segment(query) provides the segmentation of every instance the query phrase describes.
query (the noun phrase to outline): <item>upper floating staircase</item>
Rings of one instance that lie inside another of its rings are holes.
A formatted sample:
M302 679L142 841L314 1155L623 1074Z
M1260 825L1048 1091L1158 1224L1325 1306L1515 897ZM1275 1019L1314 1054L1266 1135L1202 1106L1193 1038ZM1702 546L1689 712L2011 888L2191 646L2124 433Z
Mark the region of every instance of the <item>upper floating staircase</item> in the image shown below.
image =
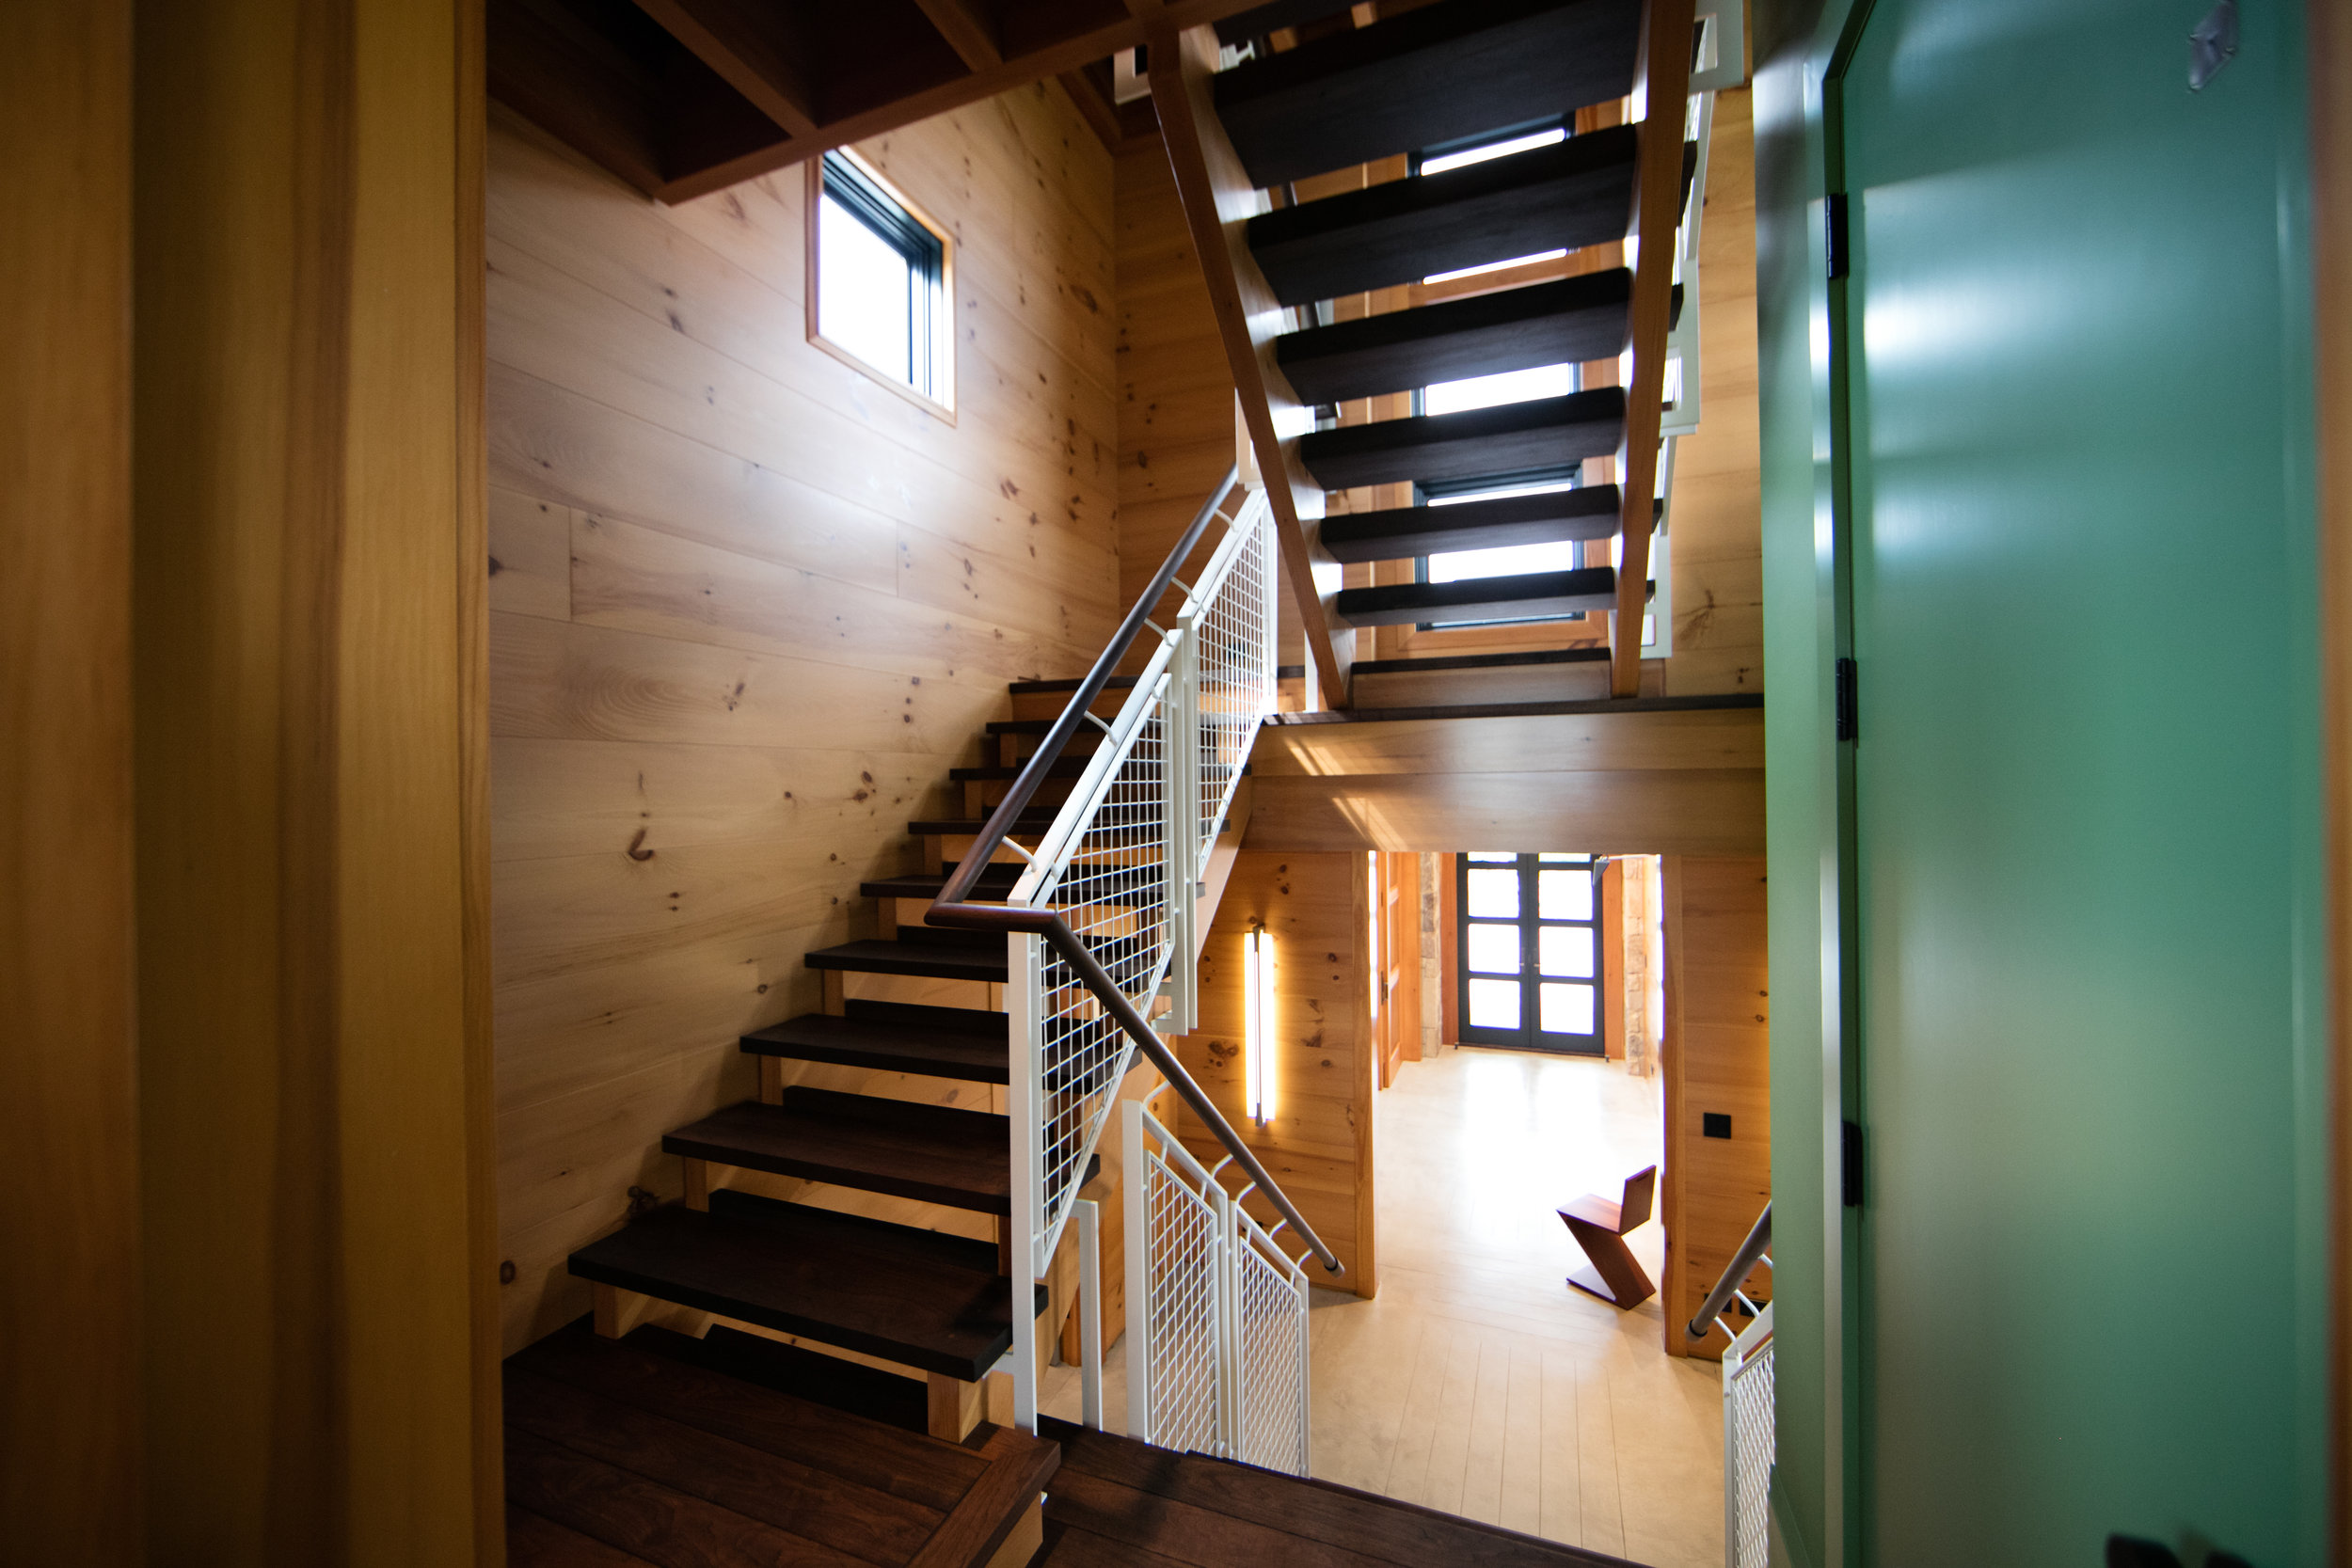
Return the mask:
M1675 239L1698 160L1683 132L1692 8L1626 0L1443 0L1375 21L1323 4L1285 3L1220 24L1223 56L1166 47L1152 56L1152 87L1262 471L1293 477L1277 498L1292 579L1321 578L1309 643L1327 678L1348 662L1317 643L1326 615L1334 635L1351 628L1616 613L1614 694L1634 695L1651 527L1665 341L1680 311ZM1454 412L1338 423L1335 405L1477 377L1557 364L1583 366L1587 384L1565 395ZM1339 568L1453 552L1566 542L1586 546L1581 568L1449 582L1404 581L1333 590ZM1404 155L1555 126L1565 139L1426 174L1412 172L1301 201L1298 182ZM1335 322L1332 302L1563 250L1565 260L1452 283L1449 298ZM1431 506L1419 486L1474 489L1478 482L1580 483L1557 493ZM1316 516L1324 492L1413 484L1415 505ZM1632 123L1598 124L1593 112L1631 95L1647 80L1649 108ZM1592 458L1605 458L1647 504L1629 506L1617 483L1580 484ZM1645 262L1596 265L1587 249L1631 237ZM1630 345L1633 375L1620 387L1608 365ZM1250 29L1297 28L1288 48Z

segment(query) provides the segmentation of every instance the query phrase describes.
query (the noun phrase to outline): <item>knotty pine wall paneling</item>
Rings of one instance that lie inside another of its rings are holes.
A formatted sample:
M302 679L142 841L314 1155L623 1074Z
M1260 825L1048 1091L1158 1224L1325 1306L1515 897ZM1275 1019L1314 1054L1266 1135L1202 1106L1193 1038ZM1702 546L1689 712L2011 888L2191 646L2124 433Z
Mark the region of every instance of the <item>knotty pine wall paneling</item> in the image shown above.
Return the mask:
M822 1006L804 951L881 931L858 882L918 866L907 819L953 812L947 769L979 760L979 725L1009 714L1008 681L1082 674L1121 610L1111 157L1058 87L1045 83L862 144L858 150L955 235L958 393L951 423L806 341L804 171L795 167L674 208L653 205L516 118L492 109L488 230L492 768L500 1183L505 1343L516 1347L587 1309L587 1291L563 1272L567 1252L621 1223L633 1202L679 1196L683 1175L658 1145L665 1130L756 1091L739 1035ZM793 1080L948 1102L985 1103L985 1086L793 1065ZM945 1227L988 1222L803 1184L762 1182L762 1190Z
M1661 1215L1668 1241L1664 1280L1661 1281L1667 1354L1719 1359L1727 1342L1719 1329L1695 1345L1682 1332L1771 1196L1771 1170L1766 867L1762 858L1708 858L1664 856L1662 888L1665 943L1663 1070L1664 1142ZM1705 1136L1704 1117L1710 1112L1730 1117L1730 1138ZM1761 1291L1750 1290L1759 1301L1770 1295L1771 1270L1757 1269Z
M1757 373L1756 225L1752 92L1743 87L1717 93L1709 151L1699 272L1702 396L1699 430L1678 442L1671 521L1674 641L1664 677L1667 695L1763 690L1759 412Z
M1279 853L1244 849L1238 857L1204 946L1200 983L1200 1030L1179 1038L1179 1056L1348 1271L1334 1281L1311 1265L1310 1278L1371 1298L1377 1290L1376 1248L1373 1222L1373 1105L1377 1069L1364 949L1371 911L1368 858L1361 852ZM1245 1109L1242 943L1249 928L1262 923L1274 940L1277 957L1277 1018L1271 1067L1276 1092L1275 1117L1264 1130L1253 1127ZM1224 1155L1201 1123L1185 1111L1176 1130L1195 1153L1212 1165ZM1247 1207L1271 1226L1275 1212L1253 1196Z
M131 422L132 8L127 0L0 9L0 189L12 218L0 229L0 820L8 874L0 879L0 995L8 999L8 1026L0 1052L0 1138L20 1186L0 1220L0 1559L119 1568L145 1560L140 1503L139 1202L134 1000Z

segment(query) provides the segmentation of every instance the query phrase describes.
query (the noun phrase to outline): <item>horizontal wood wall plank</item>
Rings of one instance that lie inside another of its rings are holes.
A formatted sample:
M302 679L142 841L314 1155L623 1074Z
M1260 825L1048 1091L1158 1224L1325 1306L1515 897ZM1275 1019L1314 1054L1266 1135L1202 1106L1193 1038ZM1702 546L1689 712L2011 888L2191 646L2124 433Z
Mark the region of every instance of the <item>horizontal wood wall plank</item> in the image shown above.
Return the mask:
M510 1350L579 1316L588 1293L564 1273L566 1254L625 1221L631 1203L680 1196L680 1163L658 1150L662 1132L756 1090L739 1036L823 1005L807 950L877 933L882 914L856 893L860 881L920 865L904 824L956 804L947 769L980 759L979 725L1010 713L1007 681L1081 674L1120 610L1110 158L1060 91L1019 91L891 135L861 150L956 235L959 404L953 424L915 408L805 341L803 174L792 169L701 199L658 208L501 111L490 135L490 439L495 514L491 696L497 1075L503 1335ZM787 1077L835 1088L959 1104L987 1090L945 1080L794 1063ZM986 1227L899 1200L762 1177L759 1191L913 1223ZM967 987L951 1000L986 1005L988 987ZM928 982L882 982L911 1001Z

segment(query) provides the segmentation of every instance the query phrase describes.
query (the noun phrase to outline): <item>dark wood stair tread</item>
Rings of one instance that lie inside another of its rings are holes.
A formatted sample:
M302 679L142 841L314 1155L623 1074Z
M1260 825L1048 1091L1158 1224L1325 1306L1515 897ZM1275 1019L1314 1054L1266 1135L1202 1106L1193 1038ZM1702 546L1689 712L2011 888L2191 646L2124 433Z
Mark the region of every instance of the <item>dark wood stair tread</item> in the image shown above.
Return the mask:
M1436 621L1470 621L1549 618L1571 613L1613 610L1615 604L1615 569L1603 566L1568 571L1476 578L1446 583L1408 583L1343 591L1334 604L1335 613L1356 626L1419 624Z
M1421 280L1424 277L1560 248L1571 249L1624 237L1630 209L1637 134L1622 125L1438 173L1397 180L1254 216L1248 222L1248 243L1279 304L1296 305Z
M1328 515L1323 523L1322 541L1335 558L1346 563L1407 559L1437 553L1567 541L1589 541L1613 537L1617 532L1621 508L1616 485L1591 485L1549 493Z
M938 874L919 873L869 880L860 884L860 895L880 898L935 898L944 888L953 871L953 866ZM990 864L980 874L975 884L974 895L980 899L1000 899L1008 895L1026 867L1014 862Z
M1049 1522L1143 1551L1164 1544L1181 1561L1205 1568L1290 1560L1327 1565L1358 1563L1416 1568L1442 1562L1452 1568L1631 1568L1625 1560L1545 1540L1333 1483L1195 1454L1175 1451L1042 1417L1039 1433L1061 1444L1061 1465L1046 1507ZM1037 1560L1037 1565L1118 1560L1050 1553Z
M946 836L977 835L986 824L988 818L984 816L937 819L917 819L907 822L907 832L913 836ZM1059 813L1057 808L1026 809L1016 817L1011 837L1036 839L1052 827Z
M1352 667L1353 675L1379 675L1610 661L1612 655L1606 647L1580 647L1472 655L1446 656L1357 661Z
M989 781L1009 781L1021 775L1025 769L1021 766L986 765L950 768L949 779L954 782ZM1044 777L1055 780L1072 780L1080 777L1091 763L1091 755L1063 756L1056 757L1048 766Z
M971 1082L1002 1084L1009 1082L1008 1021L1002 1012L849 1000L844 1015L808 1014L742 1037L739 1047L747 1053L906 1072Z
M965 1381L980 1379L1011 1346L1011 1282L998 1275L995 1244L719 1189L707 1214L675 1205L657 1208L569 1257L571 1274L588 1279ZM1046 1291L1039 1287L1032 1310L1043 1310Z
M1276 341L1277 362L1303 403L1326 404L1478 376L1541 366L1613 358L1624 345L1632 276L1628 269L1615 268L1402 310L1395 310L1283 335Z
M1639 0L1451 0L1266 55L1216 75L1214 85L1216 111L1254 184L1263 188L1499 129L1556 117L1631 92L1641 11Z
M993 1214L1010 1213L1008 1119L993 1113L793 1085L785 1089L780 1104L742 1101L665 1134L661 1148L667 1153Z
M866 939L809 952L803 958L810 969L1005 983L1008 972L1007 951L1002 938L984 938L980 942Z
M1299 439L1299 460L1327 490L1396 483L1464 480L1564 468L1590 457L1613 454L1623 438L1625 402L1623 388L1608 388L1437 415L1424 415L1310 432Z
M1083 676L1065 679L1032 680L1009 683L1009 689L1012 695L1044 694L1062 692L1075 693L1084 683ZM1129 690L1135 687L1136 678L1130 675L1114 675L1106 678L1103 690Z

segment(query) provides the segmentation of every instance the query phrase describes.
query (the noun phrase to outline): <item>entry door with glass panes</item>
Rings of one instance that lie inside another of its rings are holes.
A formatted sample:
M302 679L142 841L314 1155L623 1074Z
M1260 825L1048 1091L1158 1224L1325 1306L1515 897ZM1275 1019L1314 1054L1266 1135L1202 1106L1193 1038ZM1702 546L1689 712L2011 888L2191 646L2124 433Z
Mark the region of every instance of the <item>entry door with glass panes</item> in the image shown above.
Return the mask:
M1472 852L1457 857L1459 1030L1461 1042L1600 1055L1605 1052L1600 1027L1598 911L1595 861L1590 854Z

